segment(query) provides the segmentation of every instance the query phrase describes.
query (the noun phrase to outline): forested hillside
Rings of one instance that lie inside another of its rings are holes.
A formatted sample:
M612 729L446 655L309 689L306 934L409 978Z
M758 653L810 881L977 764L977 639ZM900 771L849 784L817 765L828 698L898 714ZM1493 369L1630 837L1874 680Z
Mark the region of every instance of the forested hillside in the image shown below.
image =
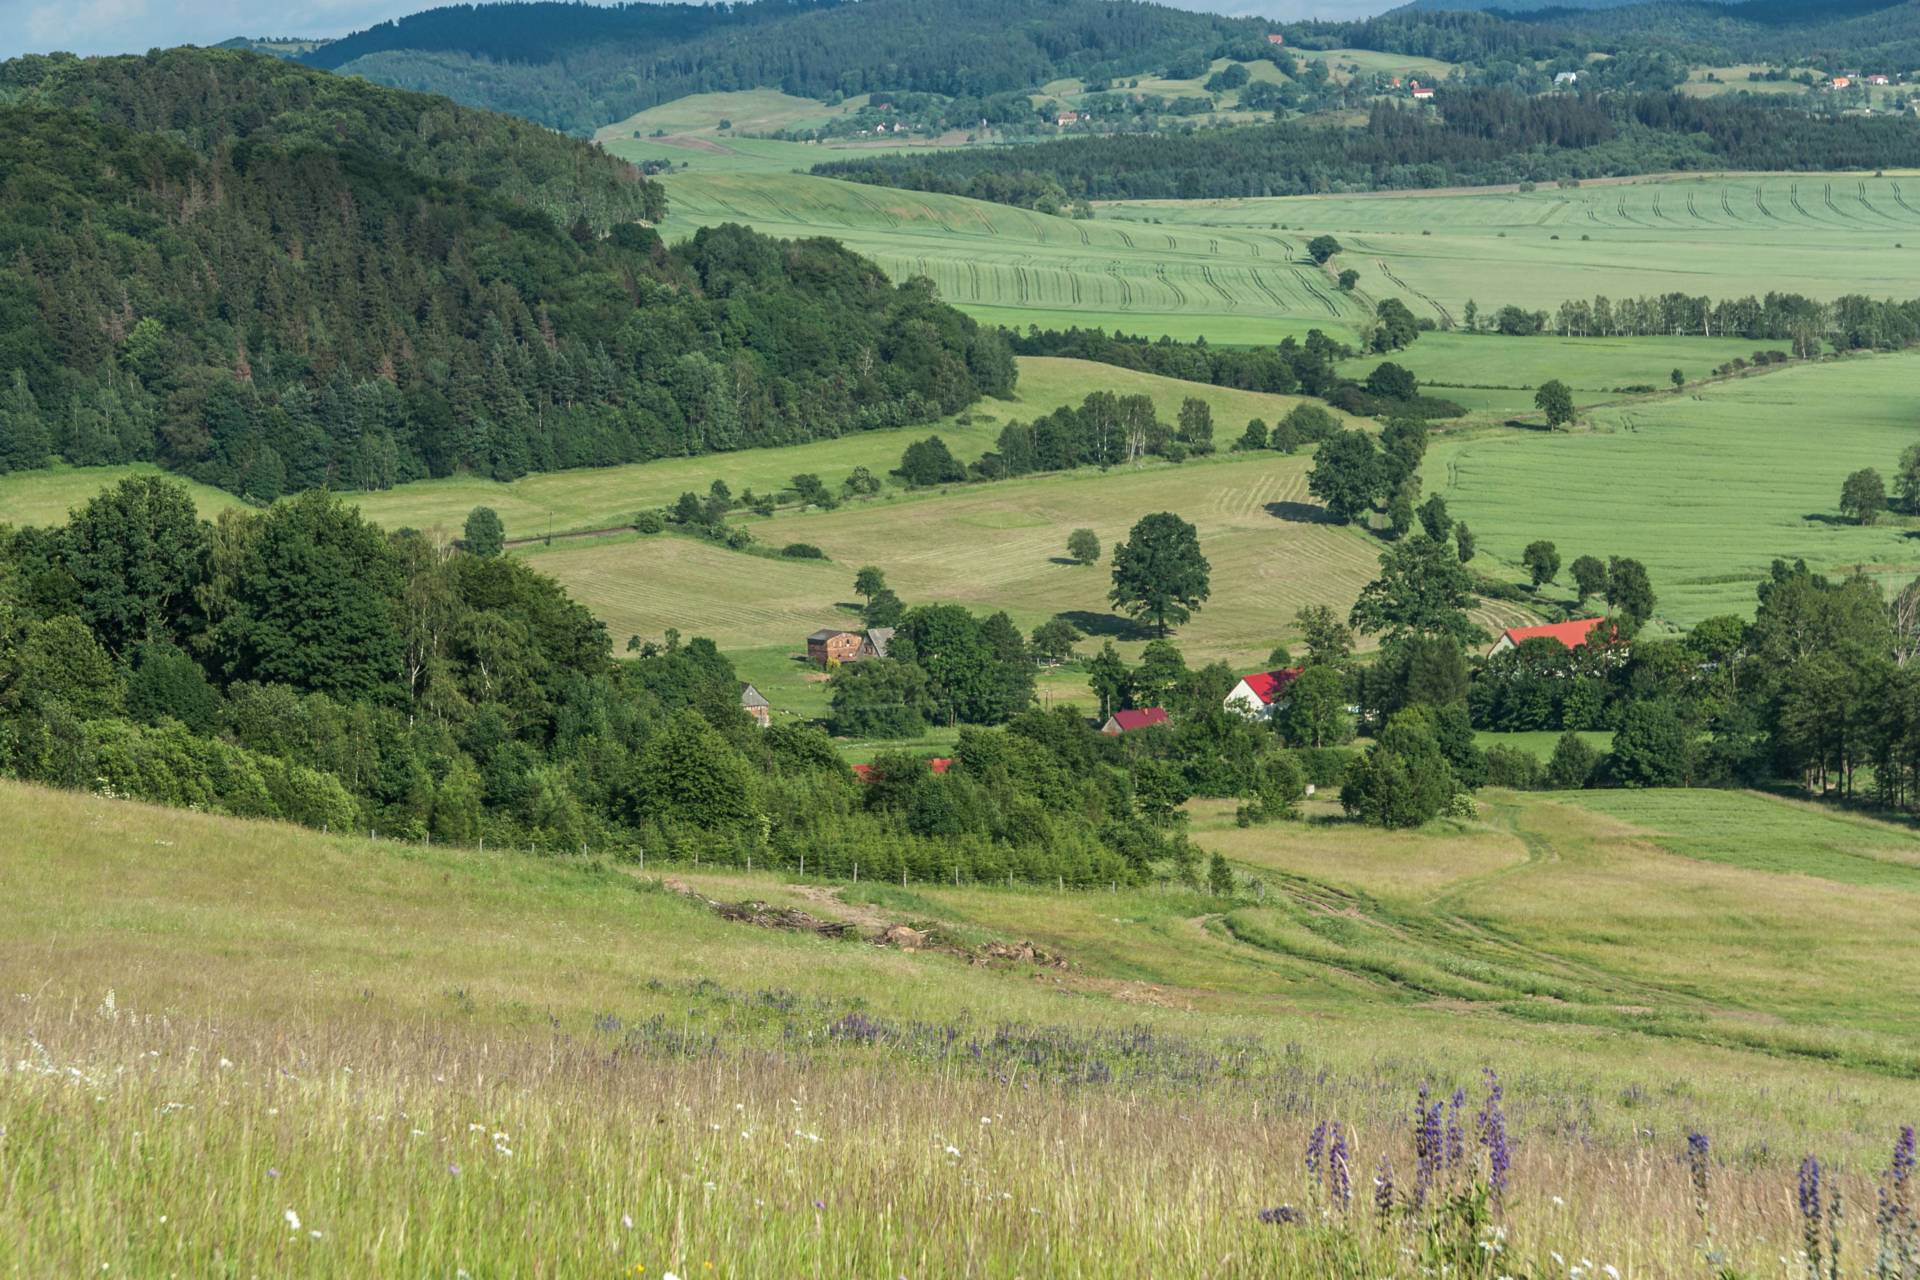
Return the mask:
M1134 777L1161 767L1091 730L1076 712L1032 709L1034 664L1006 614L977 619L953 604L913 608L900 620L892 658L875 664L927 691L933 671L967 722L944 775L916 757L883 758L862 787L821 729L786 722L762 730L742 710L735 668L708 640L647 646L635 660L615 663L603 624L522 559L449 549L416 532L384 533L334 496L316 492L207 525L178 481L141 476L98 495L61 528L0 531L0 774L197 809L436 842L607 850L813 868L835 874L861 863L870 877L1006 879L1109 885L1144 878L1150 860L1188 855L1185 839L1138 820ZM1216 692L1209 707L1222 732L1244 745L1271 738L1218 710Z
M1889 117L1816 118L1786 107L1747 99L1700 100L1674 94L1522 96L1502 89L1442 89L1436 116L1418 108L1378 102L1363 128L1306 128L1291 124L1168 135L1075 138L1040 148L984 148L864 158L816 165L816 174L1027 205L1050 191L1074 199L1210 198L1297 195L1346 190L1409 189L1582 178L1705 168L1772 170L1869 169L1920 165L1920 134L1908 120Z
M691 93L776 86L792 94L822 98L881 90L930 92L971 99L1026 91L1059 77L1155 73L1182 57L1209 57L1223 42L1238 41L1248 56L1262 56L1267 23L1183 11L1133 0L963 0L931 5L915 0L813 1L761 0L734 6L632 4L608 7L555 3L450 6L385 23L317 50L307 62L388 84L446 94L462 102L517 114L577 134Z
M259 500L319 485L378 487L466 468L495 476L801 440L931 419L1012 384L1013 366L1004 344L912 282L895 288L876 268L830 241L776 242L736 227L711 228L669 251L646 224L665 207L658 187L598 150L518 122L248 54L189 51L95 62L28 60L0 71L0 415L0 469L149 460Z

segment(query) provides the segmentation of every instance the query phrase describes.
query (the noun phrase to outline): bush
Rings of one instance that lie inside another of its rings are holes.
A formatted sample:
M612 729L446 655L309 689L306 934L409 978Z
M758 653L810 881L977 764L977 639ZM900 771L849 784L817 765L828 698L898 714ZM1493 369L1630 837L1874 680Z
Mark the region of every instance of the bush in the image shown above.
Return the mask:
M1349 748L1326 747L1322 748L1300 748L1293 751L1293 757L1307 782L1317 787L1337 786L1344 780L1351 765L1359 756L1359 752Z
M1519 790L1536 790L1544 784L1545 768L1534 754L1505 744L1496 744L1485 751L1486 781L1488 785Z
M666 526L666 519L663 513L655 508L639 512L634 519L634 528L642 535L654 535L663 532Z
M780 555L787 558L821 560L826 559L825 553L817 545L804 543L790 543L781 549Z
M1560 738L1545 772L1544 779L1546 787L1558 790L1584 789L1593 777L1599 762L1598 753L1577 733L1569 731Z

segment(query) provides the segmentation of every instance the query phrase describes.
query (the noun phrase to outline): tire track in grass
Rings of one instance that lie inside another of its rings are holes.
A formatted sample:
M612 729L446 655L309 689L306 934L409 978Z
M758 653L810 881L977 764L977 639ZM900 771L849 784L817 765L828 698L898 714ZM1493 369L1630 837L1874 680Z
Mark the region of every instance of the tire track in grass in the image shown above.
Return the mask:
M1203 282L1219 296L1223 302L1230 306L1238 306L1239 300L1225 288L1215 279L1210 266L1203 264L1200 269Z
M1165 263L1158 263L1155 268L1155 274L1174 297L1177 308L1184 309L1188 306L1188 299L1184 291L1168 277Z
M1376 265L1391 283L1402 290L1419 298L1434 310L1449 326L1453 323L1450 311L1430 295L1412 286L1395 274L1384 259L1376 259Z
M965 262L970 282L972 300L980 301L982 297L979 273L977 263L971 257Z
M1301 268L1295 267L1293 271L1294 276L1310 295L1324 306L1331 315L1337 318L1340 313L1337 306L1305 273Z
M1133 240L1127 231L1116 229L1120 238L1126 247L1131 250L1136 248Z
M1261 273L1256 269L1249 268L1247 272L1249 278L1255 287L1270 300L1276 309L1282 312L1287 311L1287 305L1273 289L1264 280Z
M1899 184L1895 182L1890 184L1892 194L1897 204L1909 213L1920 217L1920 210L1916 210L1905 200Z
M1109 263L1107 273L1118 286L1120 294L1120 306L1125 309L1132 309L1132 289L1122 273L1122 265L1117 259Z
M1756 183L1753 192L1755 205L1763 217L1787 226L1786 220L1773 212L1764 201L1761 184Z

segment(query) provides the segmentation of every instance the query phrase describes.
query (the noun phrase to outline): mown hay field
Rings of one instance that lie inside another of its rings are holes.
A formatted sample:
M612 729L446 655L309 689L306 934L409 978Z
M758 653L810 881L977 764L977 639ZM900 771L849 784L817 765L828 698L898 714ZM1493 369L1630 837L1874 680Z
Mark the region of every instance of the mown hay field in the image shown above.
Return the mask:
M1848 1274L1871 1262L1873 1180L1920 1103L1920 978L1897 963L1919 871L1873 886L1829 876L1844 847L1885 848L1891 829L1751 794L1708 797L1759 846L1816 847L1794 871L1694 856L1672 830L1698 796L1647 792L1618 815L1576 798L1486 794L1480 818L1389 836L1326 819L1239 831L1217 805L1196 813L1198 839L1229 854L1238 880L1231 898L1170 889L1058 894L1028 888L836 886L751 874L373 842L2 784L15 835L0 866L11 909L0 922L0 1108L10 1176L0 1184L0 1249L26 1273L484 1274L548 1269L645 1275L863 1274L1083 1276L1181 1274L1396 1275L1429 1247L1407 1120L1417 1090L1465 1088L1468 1163L1486 1169L1471 1128L1488 1066L1503 1082L1513 1170L1497 1235L1470 1227L1462 1245L1492 1240L1515 1274L1548 1274L1552 1254L1651 1278L1692 1267L1703 1231L1683 1154L1689 1130L1711 1136L1709 1224L1727 1265L1766 1275L1801 1237L1791 1189L1801 1153L1817 1153L1850 1202L1839 1236ZM758 900L874 930L907 919L937 930L938 948L918 953L726 921L702 900ZM1343 1122L1354 1200L1346 1209L1302 1167L1312 1128ZM969 962L993 943L1029 942L1067 963ZM1374 1209L1375 1175L1398 1177L1390 1216ZM1305 1212L1275 1225L1257 1214L1282 1203Z
M1870 528L1840 519L1837 509L1842 482L1856 468L1873 467L1890 477L1902 450L1920 440L1914 396L1920 356L1909 353L1826 361L1594 410L1590 429L1571 432L1497 430L1434 445L1423 468L1426 490L1444 495L1453 514L1472 525L1484 557L1504 564L1515 579L1524 546L1541 537L1555 542L1565 563L1582 554L1636 557L1646 563L1659 598L1658 617L1683 628L1714 614L1752 615L1756 589L1774 559L1805 559L1815 571L1841 575L1860 567L1895 590L1920 574L1920 552L1909 519L1889 515Z

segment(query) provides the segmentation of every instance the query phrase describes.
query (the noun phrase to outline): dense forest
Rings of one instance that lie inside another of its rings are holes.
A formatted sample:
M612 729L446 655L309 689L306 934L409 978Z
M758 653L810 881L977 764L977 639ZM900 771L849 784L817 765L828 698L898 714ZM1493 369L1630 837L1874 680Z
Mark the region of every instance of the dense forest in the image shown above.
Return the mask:
M1352 128L1273 125L1192 133L1066 139L1043 148L982 148L838 161L815 166L817 174L1024 205L1062 190L1071 199L1231 198L1544 181L1711 168L1781 171L1890 168L1920 165L1920 134L1909 121L1888 116L1823 118L1751 97L1704 100L1668 93L1526 97L1500 88L1441 89L1437 112L1377 102L1364 126Z
M495 476L811 439L932 419L1012 386L1014 365L1003 339L937 301L924 281L898 285L833 241L776 242L739 227L714 227L669 250L647 224L665 204L658 186L594 148L513 120L248 54L179 50L141 58L22 60L0 73L0 470L145 459L259 500L322 485L371 488L467 469Z
M1227 43L1251 57L1265 56L1265 23L1189 12L1132 0L953 0L933 6L914 0L810 1L758 0L729 6L632 4L607 7L554 3L449 6L389 22L326 46L305 58L311 64L527 117L565 131L584 134L646 108L694 93L769 87L816 98L885 90L977 98L1032 88L1065 75L1097 78L1159 71L1181 57L1207 57Z

